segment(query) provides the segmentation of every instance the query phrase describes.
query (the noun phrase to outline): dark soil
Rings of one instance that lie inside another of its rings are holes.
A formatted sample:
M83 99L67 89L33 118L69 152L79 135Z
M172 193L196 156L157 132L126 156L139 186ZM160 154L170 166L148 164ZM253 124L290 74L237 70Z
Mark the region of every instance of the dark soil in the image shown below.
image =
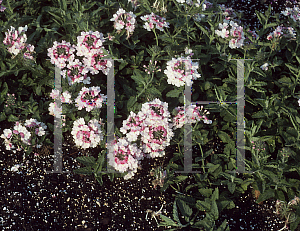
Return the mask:
M172 188L168 188L165 192L161 193L159 187L154 189L152 183L153 178L148 174L152 167L162 164L166 165L174 152L174 148L168 147L166 157L155 160L144 161L142 167L132 180L125 181L117 178L112 183L105 175L103 187L98 183L93 176L88 176L69 173L58 174L45 172L53 170L53 150L49 147L40 149L38 158L31 155L25 158L22 152L13 153L10 151L6 151L1 138L0 170L1 168L0 199L1 214L0 219L0 226L2 230L130 230L167 230L167 227L158 227L154 219L146 221L145 217L147 208L157 212L163 204L162 214L172 218L172 209L174 198L171 194L176 194ZM217 223L218 227L226 217L231 230L277 230L285 226L274 213L274 201L268 201L261 205L256 204L250 190L236 202L236 208L228 211L223 211ZM81 165L73 159L81 155L70 141L71 145L63 144L63 162L64 170L72 171ZM25 165L16 172L10 170L14 164ZM191 177L187 184L193 183L193 177ZM97 150L92 150L90 155L94 155ZM193 230L192 227L180 230ZM67 135L65 140L72 140ZM198 215L200 220L204 215ZM5 127L11 127L7 123ZM0 133L3 133L1 128Z

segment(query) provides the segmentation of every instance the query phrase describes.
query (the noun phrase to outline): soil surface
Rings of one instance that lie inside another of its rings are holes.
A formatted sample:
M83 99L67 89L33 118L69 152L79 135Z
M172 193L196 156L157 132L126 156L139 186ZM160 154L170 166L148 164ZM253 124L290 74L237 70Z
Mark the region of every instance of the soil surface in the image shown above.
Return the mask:
M112 183L105 175L103 179L104 183L101 187L93 176L78 175L71 172L81 165L74 159L87 153L81 153L75 148L70 135L65 135L70 144L63 144L63 169L72 173L45 173L53 170L53 149L46 147L38 150L39 156L31 155L27 157L21 152L6 151L1 138L0 147L0 168L1 172L0 195L0 226L2 230L107 230L167 230L167 227L158 227L155 219L145 219L147 208L157 212L163 204L162 214L171 218L175 191L170 187L161 193L158 186L155 190L152 184L153 177L149 173L152 168L161 164L166 166L174 151L174 147L167 147L165 157L143 162L141 170L130 180L125 181L116 177ZM247 193L236 201L236 208L222 212L217 223L218 227L226 217L231 230L278 230L284 226L283 222L273 213L275 201L267 201L260 205L256 204L250 188ZM22 166L15 172L10 168L18 163ZM93 149L90 154L97 156L98 150ZM193 183L192 176L185 184ZM206 215L198 215L199 220ZM194 230L189 227L181 230ZM209 149L212 144L206 148ZM219 150L218 146L215 151Z

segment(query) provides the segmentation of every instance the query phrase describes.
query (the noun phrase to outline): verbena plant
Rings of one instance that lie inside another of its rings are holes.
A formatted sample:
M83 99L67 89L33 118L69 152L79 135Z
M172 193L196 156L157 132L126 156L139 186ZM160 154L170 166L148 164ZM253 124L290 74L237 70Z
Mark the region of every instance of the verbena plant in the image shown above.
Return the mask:
M53 145L53 118L56 108L51 99L62 97L64 102L74 102L63 106L62 113L67 118L62 132L70 132L75 136L81 131L79 126L91 122L83 128L94 130L88 146L84 146L81 139L73 139L79 149L100 147L98 159L89 155L76 158L87 167L76 170L77 174L94 174L100 185L107 165L105 136L107 129L105 125L107 121L104 100L107 89L107 72L110 66L99 58L95 62L101 63L100 67L93 67L88 55L80 61L84 70L81 78L67 78L67 72L63 73L62 83L63 95L53 90L54 63L63 70L65 60L56 60L51 49L56 44L69 46L78 44L78 37L89 34L103 42L87 44L97 49L102 48L102 58L114 58L115 92L115 128L117 136L128 138L119 139L121 149L126 146L127 156L117 155L119 163L114 165L120 174L108 173L111 180L115 177L132 177L142 159L142 154L137 150L143 145L145 157L155 158L164 155L163 149L168 145L177 146L178 150L172 157L168 165L156 172L154 184L164 191L170 186L176 191L172 219L160 214L163 221L160 225L176 228L190 227L208 230L229 230L226 219L220 227L216 227L215 222L222 210L235 208L234 199L244 193L250 185L260 193L257 203L269 199L288 201L299 195L299 122L299 21L296 16L298 9L286 9L282 14L286 15L286 21L280 21L278 15L271 16L271 6L265 13L255 12L263 28L258 31L249 31L240 24L237 13L222 6L218 2L166 0L146 1L70 1L61 0L53 1L10 1L1 3L7 8L0 15L0 40L5 42L0 45L0 89L0 121L9 122L12 127L15 122L33 118L46 124L51 133L42 139L45 144ZM188 174L175 174L184 170L184 122L181 117L184 100L185 79L180 79L184 74L185 66L180 57L190 60L191 74L186 81L192 81L192 101L206 101L233 102L237 100L237 61L231 59L253 59L245 62L244 74L245 102L245 141L246 151L245 170L253 173L236 174L236 141L237 111L236 104L210 104L200 108L191 108L189 116L193 131L192 136L193 146L200 148L193 156L193 169L202 172L191 175L195 183L182 188L187 182ZM145 136L130 133L123 123L130 116L136 122L148 121L150 126L155 127L148 114L139 111L156 112L155 117L167 123L152 131L152 139L161 140L169 134L172 139L166 139L159 150L147 152ZM204 147L215 140L217 136L222 141L220 154ZM81 89L99 86L85 90L99 97L84 97L86 104L79 103L78 96L86 93ZM300 221L299 210L295 210L290 228L294 231ZM17 41L19 46L13 45L14 38L8 41L6 33L11 31L24 39ZM164 133L162 127L169 123L172 117L173 128ZM9 133L7 129L2 137L9 143ZM30 154L37 143L32 143L26 153ZM161 105L153 108L148 102L154 102ZM205 218L198 221L198 214L205 214ZM130 155L130 165L125 161ZM91 86L88 82L86 72L90 78ZM15 99L10 98L12 93L16 95ZM83 57L87 51L82 48ZM134 115L140 115L140 121ZM95 106L97 100L102 101Z

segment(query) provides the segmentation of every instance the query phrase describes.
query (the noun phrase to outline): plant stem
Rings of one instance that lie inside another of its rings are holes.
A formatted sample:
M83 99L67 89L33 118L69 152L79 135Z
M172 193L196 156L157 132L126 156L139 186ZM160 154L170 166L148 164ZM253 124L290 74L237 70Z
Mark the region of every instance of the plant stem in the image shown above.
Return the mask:
M144 93L144 92L147 88L150 82L151 83L152 82L154 75L154 74L153 72L151 78L149 82L147 81L146 87L145 85L144 88L139 94L136 98L136 100L139 98L142 93Z
M156 44L158 47L158 40L157 35L155 31L155 27L154 29L152 29L154 33L156 40Z
M205 172L204 163L205 165L204 160L204 156L202 148L200 143L197 143L199 146L201 152L202 160L202 165L203 173L205 173Z
M170 185L176 192L181 194L181 191L180 193L178 188L178 190L172 185Z

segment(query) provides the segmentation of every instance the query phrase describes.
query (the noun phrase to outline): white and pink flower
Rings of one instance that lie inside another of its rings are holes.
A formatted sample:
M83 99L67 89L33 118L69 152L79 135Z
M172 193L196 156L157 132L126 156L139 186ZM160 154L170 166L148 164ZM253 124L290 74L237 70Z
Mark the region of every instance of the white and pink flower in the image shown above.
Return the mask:
M189 87L194 82L191 80L195 80L200 77L201 77L197 70L199 68L199 64L196 62L192 62L191 57L192 56L185 57L181 56L180 58L172 58L172 60L168 61L167 64L167 69L163 72L167 75L168 79L167 82L178 87L184 86L186 82ZM185 71L186 67L186 63L188 65L191 73L186 75Z
M81 118L75 121L74 120L72 131L71 133L73 136L76 146L83 148L83 149L92 148L96 147L103 138L101 127L98 121L95 119L89 121L88 125L86 125L84 120L85 119Z
M89 112L95 108L101 108L102 106L102 104L106 99L108 97L103 94L100 94L100 87L91 87L89 88L83 87L75 100L76 103L76 107L78 107L78 110L82 110L84 108Z
M59 43L55 41L53 47L48 49L48 55L51 59L51 63L54 64L61 69L63 69L65 66L66 68L66 62L70 60L68 59L73 59L75 49L74 45L71 45L70 43L63 40L62 43Z
M127 12L123 9L121 8L112 16L114 17L110 19L110 21L114 21L114 26L118 33L119 33L125 28L127 32L127 40L133 33L135 28L136 20L136 15L131 12Z
M164 17L163 17L156 15L153 12L149 15L141 16L141 18L144 22L145 20L145 25L143 26L146 30L150 31L155 28L153 27L156 26L156 30L157 29L161 31L165 31L164 30L163 28L165 27L169 28L169 24Z

